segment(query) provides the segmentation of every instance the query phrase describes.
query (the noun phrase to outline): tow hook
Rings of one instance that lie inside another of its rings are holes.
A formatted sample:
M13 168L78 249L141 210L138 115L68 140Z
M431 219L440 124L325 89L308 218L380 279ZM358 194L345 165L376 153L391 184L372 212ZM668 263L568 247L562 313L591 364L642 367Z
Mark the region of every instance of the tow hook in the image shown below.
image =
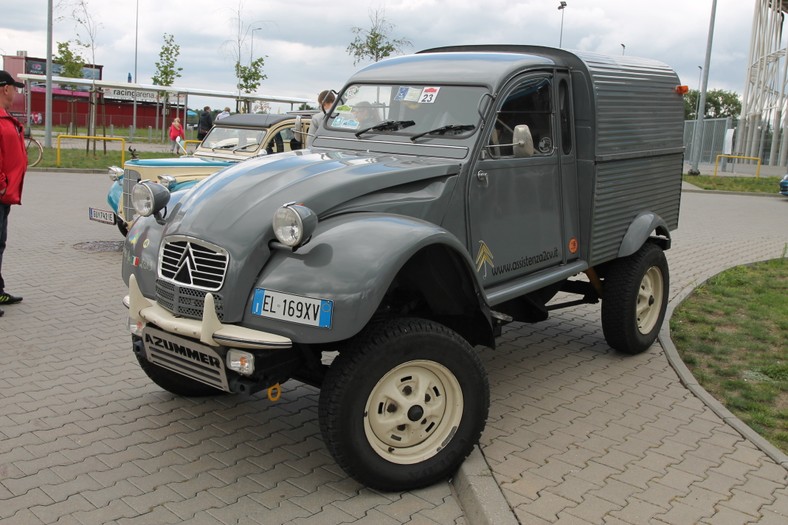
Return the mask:
M281 387L279 383L267 388L267 396L270 402L274 402L278 401L281 396Z

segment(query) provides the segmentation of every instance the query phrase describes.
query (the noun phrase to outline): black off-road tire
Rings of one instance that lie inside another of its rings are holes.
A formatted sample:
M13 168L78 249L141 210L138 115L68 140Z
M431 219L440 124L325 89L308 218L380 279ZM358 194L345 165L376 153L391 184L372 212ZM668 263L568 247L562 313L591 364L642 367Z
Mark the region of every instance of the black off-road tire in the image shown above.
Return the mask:
M157 385L163 389L173 394L185 397L201 397L222 395L226 394L226 392L196 381L153 364L146 360L137 358L140 366L147 376Z
M489 385L486 372L476 352L463 338L443 325L420 319L393 319L373 324L340 351L323 382L319 403L320 428L327 447L339 465L353 478L369 487L385 491L409 490L433 484L452 475L478 442L487 419L489 404Z
M612 348L628 354L636 354L645 351L654 343L664 320L669 295L669 274L668 265L663 250L653 243L646 243L636 253L613 262L607 270L604 282L604 293L601 312L604 337Z

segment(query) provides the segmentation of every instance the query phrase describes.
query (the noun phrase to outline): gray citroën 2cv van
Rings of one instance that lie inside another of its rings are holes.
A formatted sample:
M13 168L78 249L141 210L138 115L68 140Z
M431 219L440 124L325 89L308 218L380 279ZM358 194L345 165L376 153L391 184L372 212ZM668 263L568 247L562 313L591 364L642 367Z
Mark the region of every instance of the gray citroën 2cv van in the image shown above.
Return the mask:
M389 59L365 67L350 78L316 135L313 148L246 160L208 178L189 191L171 194L159 184L144 180L133 188L133 201L141 216L131 227L124 249L123 277L129 284L128 304L133 347L143 371L160 387L183 396L269 391L269 398L290 377L320 387L319 422L325 442L339 465L359 482L388 491L426 486L452 474L470 452L484 428L489 406L489 384L474 345L493 346L503 324L546 320L551 309L601 301L601 324L607 344L624 353L639 353L651 347L663 322L669 291L669 274L665 255L678 222L683 158L683 91L675 72L663 63L627 56L602 56L539 46L452 46Z

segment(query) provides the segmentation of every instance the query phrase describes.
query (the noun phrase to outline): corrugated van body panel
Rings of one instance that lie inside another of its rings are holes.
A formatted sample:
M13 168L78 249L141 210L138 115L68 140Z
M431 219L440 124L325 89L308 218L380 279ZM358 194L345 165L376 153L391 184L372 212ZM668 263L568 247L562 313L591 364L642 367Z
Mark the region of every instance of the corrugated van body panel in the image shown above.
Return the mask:
M656 213L666 222L669 229L673 230L678 226L679 208L681 189L681 173L683 162L683 153L669 155L604 162L597 164L595 196L592 233L589 262L592 266L617 257L619 247L630 223L641 211L650 211Z
M585 63L591 76L596 109L596 155L598 159L612 155L617 156L637 153L641 154L683 147L683 99L674 91L680 81L673 70L660 62L632 57L614 57L577 53Z

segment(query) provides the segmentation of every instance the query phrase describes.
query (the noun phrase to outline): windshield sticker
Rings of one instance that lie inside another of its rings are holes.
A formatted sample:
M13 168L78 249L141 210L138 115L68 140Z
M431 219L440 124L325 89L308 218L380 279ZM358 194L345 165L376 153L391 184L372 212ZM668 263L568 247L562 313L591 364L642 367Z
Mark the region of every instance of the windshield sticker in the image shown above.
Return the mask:
M398 91L393 101L418 102L420 101L422 90L421 88L400 86L398 89Z
M435 102L437 98L440 87L425 87L422 91L420 97L418 101L420 103L430 104Z

